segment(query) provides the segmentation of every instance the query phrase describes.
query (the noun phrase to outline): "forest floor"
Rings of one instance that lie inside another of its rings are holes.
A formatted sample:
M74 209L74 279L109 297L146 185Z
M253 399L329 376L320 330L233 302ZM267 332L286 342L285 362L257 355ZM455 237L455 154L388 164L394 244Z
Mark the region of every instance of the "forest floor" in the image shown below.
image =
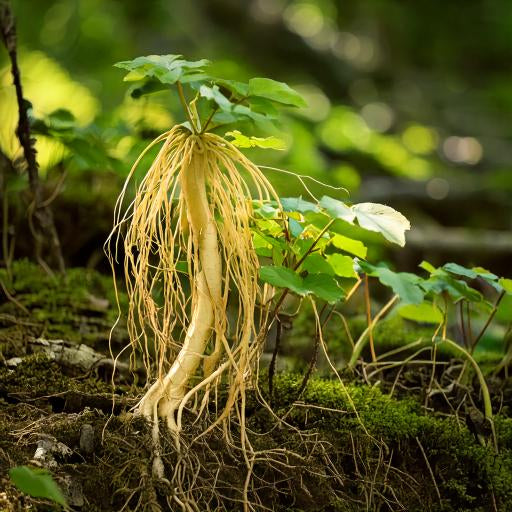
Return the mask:
M313 376L300 396L301 374L279 373L274 378L274 393L269 397L265 374L261 380L261 395L273 408L263 406L256 390L248 391L246 409L248 436L254 449L263 455L254 462L249 496L256 509L283 511L512 511L512 380L506 368L487 377L495 413L495 436L484 418L478 383L469 370L460 377L461 361L448 355L432 374L432 365L410 364L381 372L378 382L369 382L363 365L354 374L341 373L342 379ZM153 451L149 424L129 412L143 392L144 372L131 373L123 361L118 367L112 388L112 362L108 342L110 329L118 315L110 278L85 269L70 269L65 276L50 276L26 261L18 261L0 276L5 291L0 309L0 511L58 510L48 502L22 495L6 475L9 468L20 464L48 468L64 491L72 510L89 511L179 510L168 482L155 481L151 474ZM185 444L197 470L195 477L202 501L201 510L241 510L247 469L242 453L215 428L199 442ZM179 465L172 442L163 431L161 448L166 475ZM113 332L113 348L116 353L129 342L122 325ZM193 439L207 424L198 422L185 430L184 439ZM233 421L231 439L239 438L239 426ZM435 390L432 381L441 385Z

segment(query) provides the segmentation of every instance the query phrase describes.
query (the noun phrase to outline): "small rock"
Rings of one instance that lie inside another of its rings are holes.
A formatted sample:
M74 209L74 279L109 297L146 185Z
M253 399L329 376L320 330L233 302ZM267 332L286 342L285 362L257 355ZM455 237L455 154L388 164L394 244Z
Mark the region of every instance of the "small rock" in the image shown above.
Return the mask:
M64 480L69 505L80 508L83 507L85 502L82 487L79 481L68 476Z
M23 359L20 357L13 357L6 361L6 365L10 368L18 366L19 364L23 362Z
M41 436L37 444L37 448L33 458L33 461L42 465L43 467L52 468L56 467L58 464L55 458L55 454L61 458L66 458L72 454L72 450L68 447L51 436Z
M94 430L91 424L83 424L80 430L80 449L83 453L88 454L92 454L94 451Z

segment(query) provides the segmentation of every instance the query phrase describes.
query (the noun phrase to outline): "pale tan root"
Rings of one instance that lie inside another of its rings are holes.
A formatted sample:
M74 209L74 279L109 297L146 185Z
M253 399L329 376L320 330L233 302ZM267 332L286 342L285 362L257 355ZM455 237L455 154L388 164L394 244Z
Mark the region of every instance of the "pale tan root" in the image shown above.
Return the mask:
M158 378L137 407L140 413L154 421L159 417L166 418L170 431L176 433L178 429L175 419L175 413L184 396L190 379L196 372L204 356L205 349L211 335L214 322L214 309L221 307L222 265L218 246L217 231L210 208L206 192L205 165L201 147L192 150L189 163L181 168L180 179L182 191L188 213L187 218L194 246L198 253L198 262L201 268L194 283L196 302L183 345L169 371L163 379Z

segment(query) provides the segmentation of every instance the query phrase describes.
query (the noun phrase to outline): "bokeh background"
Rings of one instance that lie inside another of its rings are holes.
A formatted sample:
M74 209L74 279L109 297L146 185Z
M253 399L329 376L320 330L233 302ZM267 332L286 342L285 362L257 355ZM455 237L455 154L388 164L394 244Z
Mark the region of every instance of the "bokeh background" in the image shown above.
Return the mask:
M104 266L101 246L111 226L114 200L136 154L155 135L182 120L176 99L171 93L160 93L134 101L120 71L111 64L141 55L179 53L190 59L207 58L215 62L217 75L244 80L254 76L266 76L289 83L303 93L310 107L286 114L275 131L287 141L286 152L255 150L251 155L255 162L287 169L348 190L333 191L312 183L312 191L352 201L371 201L389 204L407 215L413 224L406 248L388 256L403 270L414 270L423 258L439 264L452 260L489 267L498 274L510 276L512 206L512 11L509 0L471 0L395 2L390 0L186 0L12 0L17 21L22 81L35 117L42 118L61 108L74 113L73 132L64 140L38 136L39 163L49 191L61 187L53 205L68 265ZM0 53L0 150L12 159L20 152L14 135L17 113L4 49ZM268 170L283 197L304 194L299 181ZM30 237L18 226L17 257L30 250ZM8 185L13 193L24 190L26 178L21 174ZM15 194L9 207L17 208Z

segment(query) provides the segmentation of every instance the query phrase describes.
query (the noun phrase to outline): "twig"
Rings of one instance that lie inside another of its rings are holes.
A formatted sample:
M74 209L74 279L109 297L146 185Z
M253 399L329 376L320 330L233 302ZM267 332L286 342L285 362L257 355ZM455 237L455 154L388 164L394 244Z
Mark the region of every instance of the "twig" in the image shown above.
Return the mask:
M442 500L441 496L435 477L434 473L426 455L425 451L418 437L414 437L420 449L426 464L429 472L436 491L440 504L442 504Z
M268 383L269 395L272 399L273 391L273 380L275 372L276 363L277 357L281 342L282 332L282 322L278 317L276 320L276 335L275 344L272 356L269 367L268 379Z
M192 130L194 134L197 133L197 128L193 120L192 115L185 97L182 84L178 81L179 82L176 82L179 98L183 108L191 126L191 130Z
M315 342L313 350L313 355L311 359L298 391L296 401L300 399L305 389L317 362L319 349L320 347L321 331L329 320L332 315L334 309L334 305L333 307L322 324L320 324L319 320L325 309L327 305L327 302L322 308L318 316L318 321L316 321L315 336Z

